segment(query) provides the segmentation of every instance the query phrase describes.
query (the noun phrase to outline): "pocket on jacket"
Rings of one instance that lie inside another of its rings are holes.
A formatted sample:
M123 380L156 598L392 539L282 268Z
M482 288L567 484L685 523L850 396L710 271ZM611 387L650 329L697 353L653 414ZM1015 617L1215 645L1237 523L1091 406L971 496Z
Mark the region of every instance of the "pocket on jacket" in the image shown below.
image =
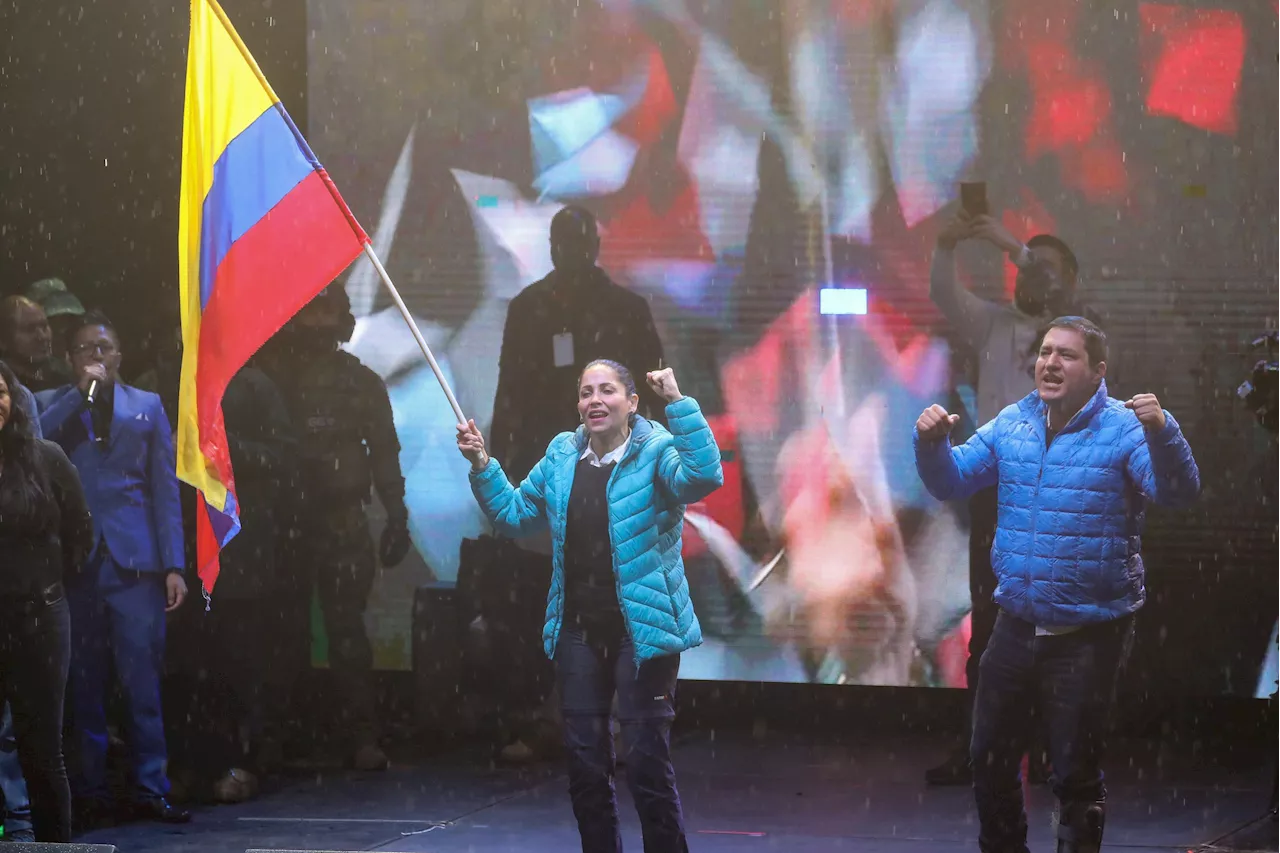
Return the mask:
M662 564L661 569L673 620L677 629L679 626L679 612L680 608L677 604L676 595L681 586L679 582L671 577L675 567Z
M1097 568L1092 573L1095 580L1091 590L1097 601L1102 603L1123 601L1132 597L1141 587L1141 560L1134 555L1130 555L1118 563L1114 561Z
M1125 573L1127 584L1127 591L1131 593L1136 593L1142 589L1145 574L1144 569L1144 565L1140 554L1134 554L1129 555L1125 562Z

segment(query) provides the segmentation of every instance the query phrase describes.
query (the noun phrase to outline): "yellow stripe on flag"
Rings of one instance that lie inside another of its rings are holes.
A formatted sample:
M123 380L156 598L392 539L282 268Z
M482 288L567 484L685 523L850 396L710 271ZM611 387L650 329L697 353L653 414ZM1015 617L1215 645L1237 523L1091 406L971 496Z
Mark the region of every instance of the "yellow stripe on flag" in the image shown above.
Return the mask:
M219 510L225 509L226 491L201 452L196 405L196 355L199 349L201 309L200 278L200 255L203 202L213 182L214 165L228 145L278 100L215 0L193 0L187 66L179 218L179 280L184 353L178 414L177 477L204 492L207 503Z

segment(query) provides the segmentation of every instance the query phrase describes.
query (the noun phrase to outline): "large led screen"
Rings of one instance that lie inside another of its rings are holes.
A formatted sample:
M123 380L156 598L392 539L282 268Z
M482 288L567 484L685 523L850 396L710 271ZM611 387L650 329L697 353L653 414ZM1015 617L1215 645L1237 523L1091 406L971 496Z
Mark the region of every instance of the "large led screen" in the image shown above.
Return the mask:
M953 213L960 181L985 181L992 211L1015 236L1058 232L1080 256L1083 292L1110 332L1113 396L1152 390L1183 423L1205 473L1206 500L1189 514L1151 514L1147 547L1151 594L1136 653L1153 679L1181 690L1271 692L1263 661L1275 647L1274 447L1232 392L1248 371L1248 341L1275 321L1275 13L1269 4L939 0L475 0L451 2L311 0L308 138L366 228L438 357L465 411L488 431L509 300L551 270L547 226L563 204L583 204L601 221L603 270L650 303L667 362L704 408L726 453L726 487L687 513L685 561L707 642L684 657L683 678L897 685L963 686L970 603L967 508L930 499L915 474L910 430L922 407L937 401L962 414L962 432L979 419L976 357L930 299L930 264L937 232ZM358 323L348 348L389 383L420 563L382 573L368 617L382 667L408 667L411 590L429 578L456 578L461 540L487 533L454 444L454 415L371 266L358 263L344 279ZM1008 301L1014 272L992 245L963 245L957 257L960 282L985 300Z

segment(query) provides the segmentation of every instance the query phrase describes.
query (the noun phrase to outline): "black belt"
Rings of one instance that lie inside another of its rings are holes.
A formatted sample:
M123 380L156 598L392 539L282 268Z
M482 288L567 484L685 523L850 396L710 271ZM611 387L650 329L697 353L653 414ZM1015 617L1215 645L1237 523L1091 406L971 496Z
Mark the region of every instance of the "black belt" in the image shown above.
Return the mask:
M48 605L55 603L65 597L65 590L62 581L56 581L45 588L41 591L39 599L41 604Z
M40 608L49 606L61 600L66 596L62 581L56 581L42 589L34 595L8 595L0 594L0 607L13 608L25 613L30 613Z

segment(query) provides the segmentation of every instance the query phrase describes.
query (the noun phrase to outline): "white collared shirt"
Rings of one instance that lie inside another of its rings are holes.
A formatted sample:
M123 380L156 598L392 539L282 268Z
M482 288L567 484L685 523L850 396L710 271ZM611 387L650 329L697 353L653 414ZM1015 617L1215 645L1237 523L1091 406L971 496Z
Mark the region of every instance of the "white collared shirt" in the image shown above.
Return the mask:
M580 456L578 461L587 460L594 467L600 468L620 461L629 447L631 440L631 436L629 435L624 443L610 452L606 453L602 459L597 457L589 442L586 448Z

